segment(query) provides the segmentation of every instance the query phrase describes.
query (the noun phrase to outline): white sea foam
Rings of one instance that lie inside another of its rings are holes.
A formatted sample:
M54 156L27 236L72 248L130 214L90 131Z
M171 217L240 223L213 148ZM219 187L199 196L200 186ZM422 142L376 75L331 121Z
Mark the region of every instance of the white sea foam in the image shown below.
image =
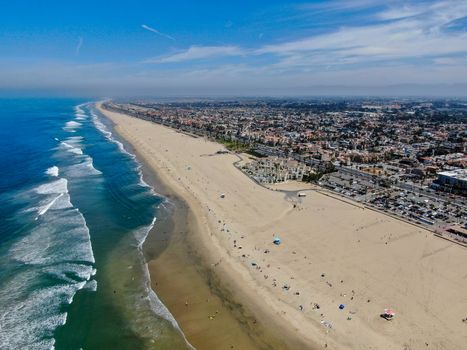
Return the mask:
M82 125L81 123L74 121L70 121L66 122L65 126L68 127L78 127Z
M100 130L108 140L116 144L119 148L121 152L126 154L132 158L137 159L135 155L127 151L122 143L118 140L113 137L113 135L102 122L98 116L93 112L91 112L93 122L98 130ZM139 174L140 180L140 185L144 187L148 188L153 195L157 195L157 194L152 187L144 181L143 174L141 169L141 165L139 163L137 170Z
M136 156L128 151L127 151L122 142L114 138L112 132L109 131L107 127L103 124L99 117L93 112L91 114L93 118L92 117L93 122L98 130L110 141L116 144L121 152L126 154L135 160Z
M39 208L38 213L38 217L37 215L36 220L41 216L45 214L57 201L59 199L65 194L63 193L61 193L51 201L44 206Z
M113 134L108 129L102 122L96 114L92 112L92 114L91 112L93 122L97 129L110 141L116 144L121 152L124 153L134 159L136 159L135 155L127 151L124 146L123 143L113 137ZM140 174L140 184L145 187L149 188L152 192L154 194L152 187L147 184L143 179L142 173L140 168L141 168L139 165L138 170Z
M75 283L88 281L91 277L94 269L92 266L79 263L67 262L63 262L56 265L48 265L42 268L42 272L46 274L50 277L62 283L64 282L73 284Z
M58 177L59 173L59 168L56 166L55 166L48 168L45 172L45 174L56 177Z
M144 265L144 271L146 284L145 288L147 295L147 299L151 308L154 312L156 314L170 322L174 328L178 330L180 334L184 339L187 345L190 349L195 350L195 348L191 345L183 332L174 317L167 308L158 297L154 291L151 286L151 281L148 266L146 262Z
M95 280L89 280L84 287L84 288L94 292L97 291L97 281Z
M78 114L83 114L84 112L85 111L81 108L87 104L81 104L79 105L75 106L75 113Z
M67 122L66 122L64 127L62 128L66 131L71 132L76 132L76 130L75 129L82 126L82 124L78 122L74 121L69 121Z
M69 143L77 142L77 143L81 142L84 138L83 136L71 136L69 137L65 140Z
M76 145L76 142L69 142L63 141L59 144L67 151L78 155L82 155L83 153L82 149L78 147L73 146L71 143L75 143ZM72 140L68 140L66 141L70 141Z
M148 300L152 310L158 315L164 318L173 324L172 325L182 333L178 324L173 316L167 308L161 301L155 293L151 287L151 282L148 266L144 259L142 252L142 246L148 234L154 226L157 219L154 217L150 225L139 229L134 232L134 235L138 243L138 248L143 265L144 278L145 284L145 291L147 294L146 300Z
M58 179L38 186L31 190L30 194L34 193L39 195L44 198L39 200L39 205L33 207L28 211L35 210L42 219L40 223L32 230L30 234L22 238L10 247L12 252L18 253L19 255L12 254L18 261L34 263L35 258L43 262L47 253L44 251L51 247L62 246L66 249L61 250L57 250L59 253L67 251L66 246L74 241L78 245L82 245L81 251L87 251L88 255L82 256L78 249L67 256L71 259L76 255L76 260L94 262L90 240L89 231L86 225L85 219L78 209L73 208L68 190L68 181L64 178ZM35 247L39 247L43 243L43 249L32 249ZM22 249L30 245L31 249ZM49 215L47 215L51 212L55 212Z
M83 153L81 149L77 148L71 148L68 150L71 154L72 153L79 155L82 155Z
M93 122L96 127L104 136L110 140L111 140L112 134L107 128L100 120L97 115L96 116L93 112L92 114L93 119L92 117Z
M126 150L122 142L114 138L112 132L110 132L106 126L101 122L99 118L96 114L92 113L93 118L93 122L98 130L110 141L116 144L121 152L126 154L133 158L136 158L136 156Z
M0 318L0 349L52 349L55 342L53 336L54 330L66 322L67 314L61 311L61 305L67 302L77 291L83 287L86 282L76 283L66 285L62 284L40 289L30 290L31 283L41 277L43 272L39 267L38 269L18 273L1 288L0 297L5 306L2 308Z
M26 264L48 264L71 260L78 261L85 261L94 262L89 232L84 219L78 209L73 209L70 203L70 207L62 210L46 211L41 217L40 223L27 235L21 238L10 247L9 254L13 260ZM68 197L67 201L69 201L69 195L64 193L63 197ZM88 272L91 273L92 269Z
M80 160L79 163L73 164L67 167L61 168L67 177L82 177L88 175L98 175L103 173L96 169L93 164L93 160L90 156L85 154L80 146L81 146L83 140L84 140L83 136L71 136L60 142L59 150L60 149L67 152L69 152L81 157L75 158Z
M142 169L142 166L140 166L138 167L139 179L139 184L143 187L144 187L148 188L152 195L158 195L155 191L153 187L146 183L144 180Z
M143 244L147 237L149 233L152 229L154 226L156 221L156 217L154 217L150 225L136 230L133 232L134 236L136 239L138 247L141 249Z
M60 178L60 179L41 185L37 186L33 191L39 194L56 194L65 193L69 192L67 186L68 182L65 178Z
M140 298L139 294L135 302L135 310L140 316L134 325L136 331L146 333L148 328L145 317L141 316L147 312L149 303L149 308L156 314L168 320L175 328L179 330L181 335L184 337L186 342L191 349L195 349L189 343L171 313L159 299L152 289L150 279L147 263L145 261L142 252L142 246L147 237L148 234L153 227L157 219L153 217L151 224L134 231L134 236L136 241L144 271L145 277L145 298ZM132 158L136 158L135 155L127 151L122 143L113 137L113 134L94 112L91 112L92 120L96 128L110 141L116 144L121 152L126 154ZM154 189L144 181L141 166L139 164L137 169L140 179L140 185L146 187L151 190L152 193L155 194ZM91 280L88 284L94 283Z
M138 316L131 325L136 332L144 337L157 337L156 331L158 330L151 327L147 327L147 325L153 317L153 314L155 314L171 323L174 328L178 330L180 334L184 339L189 349L196 349L189 343L174 317L158 297L151 287L151 281L147 264L142 253L142 245L148 233L152 228L155 223L155 217L149 226L143 227L138 230L134 233L138 243L139 258L141 262L143 270L143 274L144 288L142 294L135 294L134 298L131 302L134 307L134 311Z
M71 296L67 299L68 304L72 304L74 298L76 294L76 292L84 288L87 282L85 280L84 282L80 282L75 284L77 287L75 293L71 294ZM66 318L65 321L66 323Z
M117 144L118 147L121 152L126 154L132 158L136 158L137 157L133 154L127 151L124 146L121 142L117 140L112 137L112 141Z
M74 177L82 177L88 175L98 175L102 174L102 172L96 169L93 164L93 159L89 156L85 155L85 156L84 160L77 164L72 165L67 168L65 173L69 176Z
M45 214L50 210L56 210L70 208L72 207L69 197L64 195L68 193L67 183L66 179L61 178L51 182L38 186L30 191L23 194L23 196L30 197L38 194L41 195L38 205L24 210L24 212L35 212L36 214L35 221L41 216Z
M87 284L95 270L93 266L95 262L88 229L84 218L78 209L73 208L68 192L66 179L61 178L36 187L27 193L32 199L39 195L39 206L33 207L41 214L41 219L27 235L16 240L8 251L8 261L21 267L16 273L4 281L0 290L0 300L2 304L0 311L0 349L51 349L54 345L54 331L59 326L65 324L68 315L63 310L64 303L71 303L75 294ZM38 283L46 279L49 286L40 288Z

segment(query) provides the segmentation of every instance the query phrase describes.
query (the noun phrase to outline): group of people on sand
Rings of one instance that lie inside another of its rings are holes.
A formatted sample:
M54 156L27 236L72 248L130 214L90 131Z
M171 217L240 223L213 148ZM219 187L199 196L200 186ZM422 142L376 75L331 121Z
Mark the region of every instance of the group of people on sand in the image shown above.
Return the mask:
M263 274L265 280L270 280L273 288L277 288L279 285L279 281L271 275L271 264L266 264L266 260L264 256L270 254L273 248L268 248L264 249L257 246L254 247L254 252L262 252L263 258L252 259L255 257L247 253L247 250L241 242L245 237L237 232L233 229L228 227L227 221L218 217L213 209L207 205L208 210L217 224L219 232L223 235L227 234L231 243L233 248L238 251L238 257L244 261L249 267ZM322 312L320 304L314 302L310 302L310 310L318 313L321 319L321 324L327 328L332 328L332 324L328 321L325 320L325 314ZM321 281L331 288L336 287L327 278L326 273L321 273ZM302 302L297 302L297 309L302 312L306 312L306 304ZM292 288L289 283L284 282L281 289L285 292L289 292ZM349 298L352 302L356 297L356 292L352 289ZM356 313L350 309L346 320L352 320L352 316ZM273 242L276 246L281 244L276 244L277 236L272 234L273 238ZM301 292L297 290L293 292L293 295L300 296ZM344 298L347 297L347 293L341 293L340 297ZM214 319L216 315L210 315L210 319ZM261 259L264 263L264 266L259 262ZM344 284L344 280L340 280L340 284ZM298 254L294 250L291 254ZM221 262L218 262L212 266L216 266ZM303 257L307 260L307 255ZM370 299L366 300L369 304ZM467 322L467 317L464 322ZM344 307L340 307L342 310ZM339 304L340 306L344 304Z

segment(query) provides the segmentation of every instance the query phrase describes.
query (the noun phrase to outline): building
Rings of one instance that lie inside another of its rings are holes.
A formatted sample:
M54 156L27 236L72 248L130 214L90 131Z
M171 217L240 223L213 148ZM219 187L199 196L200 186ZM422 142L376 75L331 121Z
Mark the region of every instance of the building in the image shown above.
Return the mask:
M446 171L438 173L438 178L435 184L446 190L449 190L454 192L458 192L462 194L467 194L467 169L456 169L454 170Z

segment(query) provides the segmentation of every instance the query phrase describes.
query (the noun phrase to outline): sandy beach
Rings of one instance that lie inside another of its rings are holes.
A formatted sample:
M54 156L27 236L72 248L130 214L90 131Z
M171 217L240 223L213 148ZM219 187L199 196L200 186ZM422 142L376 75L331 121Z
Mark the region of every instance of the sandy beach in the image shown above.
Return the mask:
M242 339L241 331L260 336L265 328L281 340L280 348L334 349L462 349L467 343L467 323L461 322L467 315L467 274L465 268L467 249L453 243L433 236L431 232L313 188L306 190L307 196L300 198L293 192L276 191L259 186L233 165L239 158L234 154L218 154L222 145L181 133L163 126L100 109L114 123L116 131L135 148L139 156L157 175L167 188L186 203L189 224L197 227L193 232L197 246L192 247L209 268L209 273L224 287L230 301L242 304L246 312L228 317L247 318L245 327L232 330L233 338ZM165 303L175 316L190 342L202 349L203 338L210 336L203 327L196 328L196 324L217 324L216 308L202 320L182 316L193 301L184 299ZM151 274L163 284L163 271L157 269L157 261L150 262ZM379 316L386 307L396 310L396 318L388 322ZM264 347L279 348L273 336L265 335ZM235 348L253 348L259 343L244 341L244 345ZM283 242L274 246L273 239L277 236ZM227 308L217 293L219 306ZM157 259L163 259L165 251ZM179 244L187 243L180 238Z

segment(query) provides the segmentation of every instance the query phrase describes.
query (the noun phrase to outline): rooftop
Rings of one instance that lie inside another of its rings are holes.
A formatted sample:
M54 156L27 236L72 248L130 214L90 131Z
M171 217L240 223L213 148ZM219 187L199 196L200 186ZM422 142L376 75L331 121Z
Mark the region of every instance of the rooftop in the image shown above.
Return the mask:
M451 177L456 179L461 180L467 181L467 169L453 169L455 170L446 171L438 173L438 175Z

